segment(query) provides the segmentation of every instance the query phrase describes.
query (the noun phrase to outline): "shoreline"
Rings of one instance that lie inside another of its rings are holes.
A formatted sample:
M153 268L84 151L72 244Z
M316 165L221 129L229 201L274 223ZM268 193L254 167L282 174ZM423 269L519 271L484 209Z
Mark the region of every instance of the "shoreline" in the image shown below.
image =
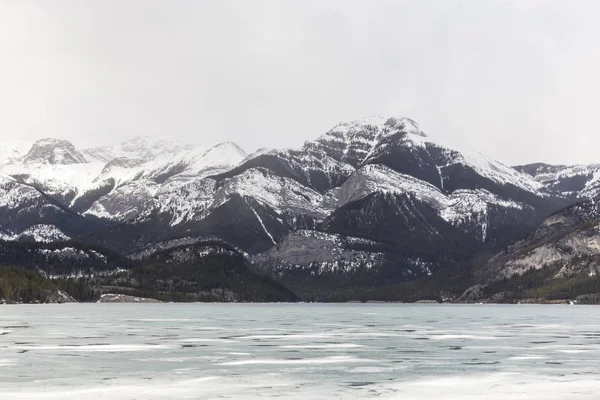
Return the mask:
M89 302L68 302L58 303L54 302L42 303L0 303L0 306L40 305L86 305L90 304L99 305L152 305L173 305L171 304L181 305L185 304L192 305L204 304L211 305L305 305L400 305L423 306L446 306L450 305L465 306L505 305L508 306L533 305L574 306L596 306L600 304L590 304L571 302L529 302L507 303L483 302L476 303L454 302L445 302L441 303L435 302L417 302L383 301L368 301L364 302L360 301L334 302L162 302L158 301L154 302L138 302L134 301L128 302L104 302L93 301Z

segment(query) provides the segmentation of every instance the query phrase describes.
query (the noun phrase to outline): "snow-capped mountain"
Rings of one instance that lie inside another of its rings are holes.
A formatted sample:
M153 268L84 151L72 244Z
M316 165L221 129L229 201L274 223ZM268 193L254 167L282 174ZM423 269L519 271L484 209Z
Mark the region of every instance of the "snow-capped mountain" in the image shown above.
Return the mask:
M600 164L584 165L574 165L570 166L562 165L554 165L539 163L535 163L515 167L515 169L527 174L531 176L550 190L557 192L568 198L583 200L593 198L600 195Z
M18 146L2 155L0 174L5 180L1 212L8 216L0 230L5 239L61 240L71 238L108 247L124 254L135 254L158 243L210 238L224 240L259 260L269 272L305 280L319 279L319 272L361 271L358 276L373 284L417 278L468 259L482 249L499 248L525 235L551 213L569 204L572 198L567 191L549 184L526 168L515 169L473 151L458 151L428 137L412 119L374 116L340 124L298 149L264 149L249 155L233 143L192 146L155 138L136 138L117 145L82 150L65 140L42 139L25 151ZM16 216L31 215L27 223L17 223ZM334 256L324 256L318 248L332 249ZM304 256L298 259L296 246L300 246ZM593 178L585 186L593 188Z
M432 140L425 135L413 120L402 118L369 117L361 120L339 124L316 140L307 142L300 150L264 150L251 155L229 172L211 177L222 185L253 170L268 170L273 175L267 179L274 180L276 176L296 181L304 190L293 190L278 199L300 193L307 198L315 195L305 192L309 188L323 195L316 209L326 214L350 202L359 200L375 192L410 193L431 206L440 217L485 242L506 243L524 234L538 223L542 217L566 204L567 200L555 195L530 176L474 152L459 152ZM250 194L257 201L279 213L278 201L266 201Z
M375 116L351 122L339 124L314 142L307 142L304 147L305 152L316 153L322 152L337 160L348 163L356 168L369 164L383 164L394 170L423 180L445 191L450 192L457 189L470 189L472 184L467 179L477 177L490 181L485 185L511 186L528 193L540 195L543 185L510 167L489 159L474 151L457 151L428 137L413 120L406 118L386 118Z
M45 139L35 142L22 161L26 164L49 164L53 165L60 164L64 165L85 163L87 161L84 155L75 149L74 145L68 141L57 139Z
M136 216L143 211L146 203L161 191L173 191L190 181L209 175L226 171L246 157L245 153L233 143L224 143L213 146L187 146L174 142L137 138L116 146L79 151L73 144L65 140L43 139L35 142L27 152L20 157L6 158L4 164L0 165L0 174L14 180L36 188L56 200L67 208L84 215L119 222Z

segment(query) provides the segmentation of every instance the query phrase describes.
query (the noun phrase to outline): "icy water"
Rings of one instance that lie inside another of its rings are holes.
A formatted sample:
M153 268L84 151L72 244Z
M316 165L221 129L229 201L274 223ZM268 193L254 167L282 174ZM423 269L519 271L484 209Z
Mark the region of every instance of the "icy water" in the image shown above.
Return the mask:
M0 399L370 399L544 399L600 399L600 308L591 306L401 305L203 304L83 304L76 305L0 306Z

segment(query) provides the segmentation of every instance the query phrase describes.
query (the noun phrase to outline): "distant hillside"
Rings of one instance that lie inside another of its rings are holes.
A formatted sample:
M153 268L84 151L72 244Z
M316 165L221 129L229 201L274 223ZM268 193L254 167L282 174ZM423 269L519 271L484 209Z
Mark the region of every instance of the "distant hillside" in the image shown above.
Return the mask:
M56 291L61 290L78 301L95 301L104 293L120 293L169 301L220 301L227 302L242 301L263 302L296 301L296 295L274 280L255 272L243 253L222 241L204 241L146 253L142 259L133 260L103 248L73 242L40 244L36 243L0 242L0 260L11 267L5 271L10 280L0 279L5 289L3 298L7 301L24 302L57 302Z
M7 303L68 303L76 301L69 294L60 288L64 282L55 282L45 277L40 272L26 270L14 267L0 267L0 304Z

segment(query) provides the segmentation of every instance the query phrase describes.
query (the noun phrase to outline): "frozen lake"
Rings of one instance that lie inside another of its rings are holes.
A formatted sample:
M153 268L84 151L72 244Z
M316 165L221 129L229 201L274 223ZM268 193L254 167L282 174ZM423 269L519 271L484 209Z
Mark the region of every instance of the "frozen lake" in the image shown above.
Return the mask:
M600 399L600 308L579 306L422 305L366 304L331 305L319 304L78 304L0 306L0 399L263 399L268 398L291 399L490 399L494 400L537 399Z

